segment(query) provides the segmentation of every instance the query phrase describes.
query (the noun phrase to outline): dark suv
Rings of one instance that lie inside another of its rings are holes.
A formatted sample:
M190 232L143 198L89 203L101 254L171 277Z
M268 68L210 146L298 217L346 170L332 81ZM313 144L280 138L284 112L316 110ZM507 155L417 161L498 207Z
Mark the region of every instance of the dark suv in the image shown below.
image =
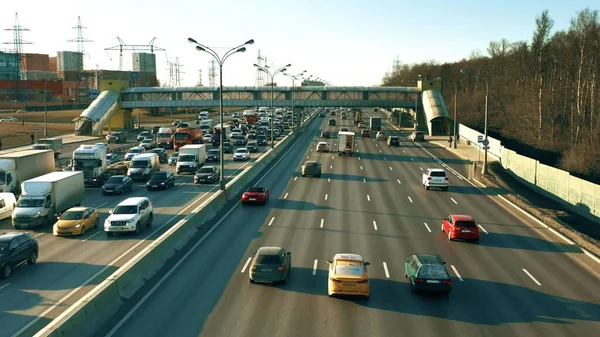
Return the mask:
M125 133L121 132L113 132L106 137L108 143L125 143L126 141L126 137Z
M35 264L38 258L39 248L37 240L28 233L24 232L22 233L12 233L0 234L0 278L9 278L13 272L13 268L25 262L29 265Z
M395 136L390 136L387 142L388 146L400 146L400 144L399 137Z
M256 138L256 143L259 145L263 146L267 145L267 139L266 135L262 134L258 134Z
M415 254L407 258L404 263L405 269L405 277L409 279L410 288L412 292L429 292L449 294L452 288L450 276L445 266L446 263L440 255L426 254Z

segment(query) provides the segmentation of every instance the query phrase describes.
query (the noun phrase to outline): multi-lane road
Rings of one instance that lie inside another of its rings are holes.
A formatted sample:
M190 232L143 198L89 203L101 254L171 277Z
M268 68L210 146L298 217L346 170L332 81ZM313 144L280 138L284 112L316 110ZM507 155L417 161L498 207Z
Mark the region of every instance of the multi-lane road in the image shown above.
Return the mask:
M237 204L170 270L159 277L146 295L125 307L99 332L99 336L396 336L404 334L414 336L596 336L600 330L600 302L598 266L575 247L550 234L543 226L494 196L500 191L476 188L464 178L467 174L466 163L436 146L414 144L402 137L400 147L388 147L386 143L369 138L357 138L356 157L339 157L334 153L315 153L320 128L326 129L327 117L310 126L304 136L264 173L259 184L270 189L271 201L266 207L243 207ZM367 301L327 297L327 260L339 252L360 253L370 264L371 296ZM403 259L414 253L435 253L443 255L452 278L453 291L448 298L413 295L404 276ZM292 253L292 270L287 284L271 286L249 284L247 269L253 251L260 246L282 246ZM450 241L440 230L440 219L450 214L471 214L482 228L480 244ZM428 167L445 168L451 177L449 191L424 190L420 184L422 171ZM300 177L300 165L308 159L321 161L323 169L321 178ZM336 140L328 139L332 149L336 149ZM338 127L352 122L338 120Z
M9 280L0 280L0 336L29 336L34 334L103 280L178 221L218 190L218 184L206 185L193 185L193 175L178 175L176 179L176 187L165 191L147 191L143 182L135 183L133 191L122 196L103 196L100 188L86 188L84 205L97 208L101 214L101 224L108 215L108 211L127 197L147 196L154 205L154 226L142 232L141 236L123 235L109 238L100 230L88 231L84 237L54 237L50 228L44 228L29 230L39 243L40 251L38 263L31 267L25 265L16 269ZM228 181L257 159L267 150L267 146L262 146L259 153L253 153L249 162L233 162L231 153L225 155L225 176ZM19 232L11 226L10 219L0 221L0 232ZM65 145L64 156L68 156L78 145ZM175 170L164 163L160 169L167 170ZM137 143L130 142L132 146Z

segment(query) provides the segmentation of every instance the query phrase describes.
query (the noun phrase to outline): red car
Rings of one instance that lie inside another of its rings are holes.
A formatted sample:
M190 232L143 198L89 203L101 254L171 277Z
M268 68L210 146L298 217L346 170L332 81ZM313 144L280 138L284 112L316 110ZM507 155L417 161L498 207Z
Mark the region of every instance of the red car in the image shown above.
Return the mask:
M250 187L245 190L242 195L241 201L243 206L244 205L252 203L263 204L263 205L267 203L269 199L269 193L268 189L261 187Z
M448 234L448 240L460 239L471 240L478 242L480 237L479 229L475 221L472 216L466 215L450 215L446 218L442 219L441 231Z
M361 131L361 137L371 137L371 134L369 130L365 129Z

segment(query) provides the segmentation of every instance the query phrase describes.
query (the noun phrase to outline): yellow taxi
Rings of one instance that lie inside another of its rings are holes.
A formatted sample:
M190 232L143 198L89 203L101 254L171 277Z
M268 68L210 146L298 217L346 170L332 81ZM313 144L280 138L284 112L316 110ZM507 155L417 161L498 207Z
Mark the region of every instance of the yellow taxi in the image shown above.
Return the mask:
M370 293L370 286L367 266L371 264L365 261L360 255L356 254L343 253L334 255L332 260L326 261L329 265L328 292L328 296L339 295L355 295L369 297Z
M93 228L97 228L99 223L99 213L96 209L89 207L75 207L67 210L59 217L57 222L53 225L53 235L58 236L84 235L87 230Z

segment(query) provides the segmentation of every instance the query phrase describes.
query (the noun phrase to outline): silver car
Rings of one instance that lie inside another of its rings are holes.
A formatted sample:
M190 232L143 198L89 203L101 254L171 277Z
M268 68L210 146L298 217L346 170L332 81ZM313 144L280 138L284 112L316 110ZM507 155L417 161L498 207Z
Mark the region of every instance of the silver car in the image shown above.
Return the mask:
M255 255L249 269L249 279L251 283L260 282L272 283L279 282L284 283L287 281L291 267L291 252L287 252L283 247L262 247L252 253Z

